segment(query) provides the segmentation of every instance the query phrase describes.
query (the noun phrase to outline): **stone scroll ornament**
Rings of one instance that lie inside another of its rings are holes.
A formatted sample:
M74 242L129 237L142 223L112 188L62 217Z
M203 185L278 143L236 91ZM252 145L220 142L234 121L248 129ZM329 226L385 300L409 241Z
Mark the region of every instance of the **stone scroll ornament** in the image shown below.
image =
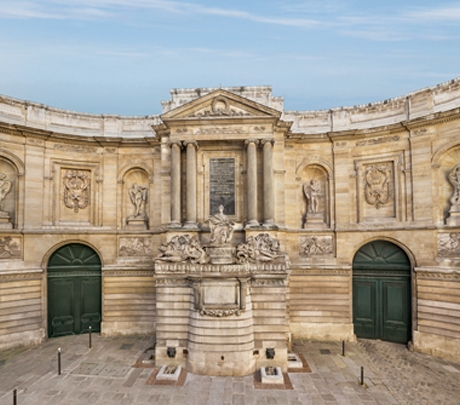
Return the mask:
M3 207L3 201L8 193L10 192L12 186L11 182L7 180L7 178L6 174L2 173L0 173L0 211L2 211Z
M176 235L169 242L161 245L159 249L161 253L154 259L157 260L167 262L189 262L193 264L207 264L211 260L196 237L188 235Z
M261 233L254 237L250 235L247 239L246 243L240 243L236 249L236 259L239 264L247 262L251 263L264 262L269 262L287 256L282 251L281 253L279 241L266 233Z
M64 190L64 203L67 208L73 209L76 214L80 209L84 209L88 207L90 200L90 180L87 171L72 170L68 170L65 175L63 181L65 189Z
M388 203L392 197L391 168L389 164L382 164L380 165L373 165L366 168L364 172L364 195L367 203L374 206L378 209L383 205Z

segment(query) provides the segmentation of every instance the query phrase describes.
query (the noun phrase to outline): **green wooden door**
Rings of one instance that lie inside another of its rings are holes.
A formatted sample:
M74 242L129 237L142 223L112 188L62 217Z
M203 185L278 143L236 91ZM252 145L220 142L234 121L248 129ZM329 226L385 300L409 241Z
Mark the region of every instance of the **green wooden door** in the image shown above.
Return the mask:
M353 263L353 318L355 333L358 337L383 340L402 343L407 343L411 337L411 300L410 277L410 263L405 252L394 244L384 241L376 241L363 246L356 254Z
M48 337L54 337L84 333L88 332L90 325L93 332L99 332L101 319L101 262L96 252L87 246L79 244L72 244L63 247L54 252L50 258L48 265Z

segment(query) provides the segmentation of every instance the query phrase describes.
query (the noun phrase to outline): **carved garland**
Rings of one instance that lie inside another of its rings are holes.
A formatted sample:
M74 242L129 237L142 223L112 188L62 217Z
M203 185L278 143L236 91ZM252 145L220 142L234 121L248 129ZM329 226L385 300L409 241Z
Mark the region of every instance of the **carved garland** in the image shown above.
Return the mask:
M89 173L88 171L72 170L67 170L63 180L64 186L64 203L67 208L73 209L76 214L81 209L85 209L89 205L90 199L90 184Z
M383 205L387 204L392 199L392 187L391 178L392 170L390 164L382 164L380 165L372 165L367 167L364 172L364 195L367 203L374 206L378 209Z

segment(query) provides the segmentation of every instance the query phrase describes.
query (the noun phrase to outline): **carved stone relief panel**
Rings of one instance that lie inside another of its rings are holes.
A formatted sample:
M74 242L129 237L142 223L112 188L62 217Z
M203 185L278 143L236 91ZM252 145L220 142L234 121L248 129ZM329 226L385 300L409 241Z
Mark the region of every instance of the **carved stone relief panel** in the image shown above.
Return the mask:
M54 190L50 204L53 208L50 210L53 217L53 223L60 225L94 225L96 218L95 216L97 203L94 198L97 194L97 183L95 180L95 165L92 167L88 165L69 165L59 162L53 162L53 171L54 177L52 177Z
M16 219L17 187L17 175L14 166L6 160L0 158L0 229L12 229Z
M331 255L334 253L333 242L333 236L300 236L300 256L309 257L316 256L320 256Z
M357 205L359 212L359 220L379 220L383 218L397 218L397 205L399 194L397 179L397 174L395 171L395 160L384 161L356 162L357 168Z
M120 242L119 255L122 256L148 256L152 254L151 243L151 239L147 237L125 237L120 238Z
M21 259L21 242L20 238L16 237L6 236L0 236L0 260L17 259Z
M460 257L460 233L454 232L449 233L442 233L438 234L437 243L438 256L445 257Z

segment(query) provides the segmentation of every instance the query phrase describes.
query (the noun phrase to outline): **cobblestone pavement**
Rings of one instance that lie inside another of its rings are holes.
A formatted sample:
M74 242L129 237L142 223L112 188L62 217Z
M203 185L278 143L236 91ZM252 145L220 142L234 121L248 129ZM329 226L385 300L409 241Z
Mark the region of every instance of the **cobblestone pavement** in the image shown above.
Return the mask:
M305 405L366 405L413 404L460 405L460 364L420 354L409 352L405 346L385 342L361 340L356 343L346 343L346 356L341 356L341 342L314 342L298 340L294 342L294 351L303 354L311 369L311 373L288 373L294 390L271 390L254 388L254 377L211 377L188 374L183 387L147 385L147 381L153 372L152 368L132 368L133 364L153 343L153 337L137 336L102 338L98 335L93 335L93 348L88 349L88 335L51 339L37 347L0 352L0 405L13 405L13 389L17 388L17 403L39 405L59 404L135 405L147 404L194 405L254 405L258 404ZM57 374L57 348L62 347L62 375ZM359 384L361 366L364 367L364 387Z

